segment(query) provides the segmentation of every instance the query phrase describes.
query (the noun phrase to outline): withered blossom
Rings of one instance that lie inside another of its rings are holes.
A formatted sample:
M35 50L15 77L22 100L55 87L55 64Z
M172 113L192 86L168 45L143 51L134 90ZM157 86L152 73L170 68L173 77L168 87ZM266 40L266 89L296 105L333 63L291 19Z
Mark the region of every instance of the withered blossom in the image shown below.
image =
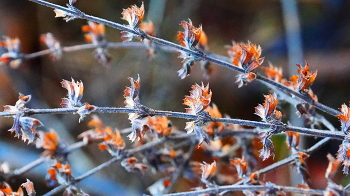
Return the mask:
M15 137L22 137L23 142L24 141L28 140L28 144L29 143L33 142L38 136L38 132L37 134L36 128L43 125L40 121L34 118L25 116L22 112L23 111L27 109L25 105L30 101L31 97L30 95L25 96L21 94L20 93L18 101L16 102L15 106L5 105L4 108L4 112L7 112L13 114L17 114L12 116L14 120L13 126L9 129L10 132L14 132L15 133Z
M122 15L122 19L128 22L127 28L128 27L132 29L136 29L134 28L143 20L145 11L143 1L140 7L135 6L137 5L133 5L129 8L125 9L123 9ZM120 32L122 33L121 39L125 42L128 42L132 40L136 35L132 33L125 31Z
M196 49L196 47L200 40L202 33L202 27L201 25L197 28L193 26L192 22L189 18L188 21L183 21L179 24L184 28L184 32L178 32L177 38L180 42L181 45L191 50ZM183 59L182 64L183 62L183 64L182 68L178 71L178 74L181 79L183 79L190 74L191 70L191 68L194 64L195 61L201 60L201 59L186 52L181 50L179 50L180 56L178 57Z
M183 104L189 107L190 108L186 108L186 113L192 114L194 115L198 115L204 111L210 104L212 93L209 89L209 85L206 86L205 87L203 83L201 86L197 84L193 85L192 84L192 89L190 92L190 96L185 96ZM199 140L199 144L200 144L204 141L208 142L209 140L207 133L204 130L201 126L202 124L201 122L193 121L189 122L186 122L186 125L185 130L189 133L195 132Z
M139 163L137 163L138 160L134 157L129 157L131 158L127 158L122 161L121 164L127 171L136 173L142 176L144 175L144 170L147 169L147 166L143 164Z
M138 75L138 79L136 81L132 78L129 78L130 82L131 82L131 86L126 88L124 91L124 95L126 108L135 109L139 109L144 111L146 108L140 104L139 96L140 83L140 79ZM131 123L133 131L128 135L128 137L133 143L136 139L138 141L142 138L146 131L150 131L150 128L143 116L136 113L129 113L129 119Z
M242 43L238 44L234 42L233 43L233 47L229 46L228 49L228 54L232 60L233 65L243 69L245 73L241 73L237 75L237 79L236 81L239 85L237 86L241 87L246 84L251 82L256 78L256 74L252 72L251 72L262 64L264 60L264 57L260 57L261 53L261 48L259 45L255 45L250 42L246 44Z
M49 49L51 53L50 55L53 60L60 59L63 51L59 41L55 39L55 37L51 34L53 33L48 33L41 35L40 38L41 43L46 44Z
M20 52L20 46L21 46L19 38L11 38L7 36L3 36L4 41L0 42L0 46L4 47L7 51L0 56L0 65L9 65L10 67L15 69L19 67L19 66L22 62L22 56L23 56Z

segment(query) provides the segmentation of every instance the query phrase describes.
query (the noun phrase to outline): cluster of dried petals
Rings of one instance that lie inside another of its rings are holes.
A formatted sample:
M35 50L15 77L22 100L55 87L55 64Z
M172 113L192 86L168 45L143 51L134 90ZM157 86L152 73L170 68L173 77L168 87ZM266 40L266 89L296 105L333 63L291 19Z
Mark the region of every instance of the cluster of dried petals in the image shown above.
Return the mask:
M202 175L202 179L208 180L209 179L213 176L216 170L217 166L215 161L210 164L209 164L205 162L202 163L204 164L200 164L201 166Z
M87 142L94 141L102 141L99 145L100 150L106 150L111 154L115 156L117 156L121 154L125 147L125 143L118 129L113 130L109 127L105 127L103 123L97 115L93 115L91 120L88 124L89 127L93 127L93 129L85 131L78 136L78 138L83 138L83 141Z
M126 106L126 108L142 110L146 108L144 107L140 104L139 95L140 83L140 79L138 75L138 79L136 81L132 78L130 77L129 79L131 83L131 86L126 88L124 91L124 96L125 100L124 103ZM150 129L149 125L147 124L143 118L143 116L136 113L129 113L129 118L128 118L131 122L132 127L132 131L128 136L128 137L133 143L136 139L138 141L142 138L146 131L149 131Z
M14 192L11 187L7 182L3 181L4 182L0 182L0 195L3 196L22 196L24 195L23 191L21 187L18 188L17 192Z
M329 163L325 173L325 178L329 179L333 176L334 176L338 169L341 163L342 162L334 158L331 154L327 154L327 157L329 161Z
M69 164L67 163L64 164L57 161L56 161L55 165L52 165L52 169L51 167L47 172L49 176L48 182L49 180L49 184L52 184L53 182L57 182L60 184L66 184L73 180L72 172Z
M156 131L159 136L166 136L170 135L172 128L172 124L170 120L165 116L156 116L152 117L148 117L147 119L147 123L150 127L152 130Z
M302 65L298 64L297 65L299 68L300 69L296 71L299 73L298 80L298 88L299 92L307 92L310 85L315 81L317 74L317 70L314 72L310 72L309 70L309 66L307 62L304 67Z
M139 27L142 31L151 36L153 36L155 35L153 22L151 21L147 22L142 22ZM147 49L147 53L149 58L154 58L155 56L155 46L152 41L148 39L144 39L143 41Z
M61 104L60 105L64 108L70 108L79 107L83 105L80 100L82 99L83 95L84 87L82 82L75 82L73 78L72 77L72 81L64 80L61 83L63 88L67 89L68 93L67 96L69 97L65 98L62 98Z
M122 19L127 21L129 23L127 26L132 29L136 29L134 28L143 20L145 11L143 1L140 7L135 6L137 5L133 5L129 8L125 9L123 9L122 15ZM126 31L122 31L122 37L121 37L123 41L131 41L135 36L134 34Z
M272 141L271 138L273 134L272 131L266 131L268 132L263 132L259 133L259 138L262 144L263 144L263 148L258 152L260 153L259 157L263 159L263 161L267 159L271 156L274 156L275 154L275 149Z
M196 84L192 86L192 90L190 92L190 96L186 96L183 104L189 107L190 108L186 108L186 113L197 115L204 111L209 105L211 100L212 94L212 93L209 89L209 85L205 86L202 84L201 86L197 84ZM202 129L201 125L203 124L195 121L190 121L192 122L186 122L186 125L185 130L189 133L195 132L199 140L199 144L200 144L204 141L208 142L210 140L209 139L206 132Z
M144 175L144 170L147 169L147 166L143 164L139 163L137 163L138 160L134 157L129 157L131 158L127 158L122 161L121 164L127 171L139 174L140 175Z
M85 41L88 42L93 43L93 44L97 45L101 42L104 41L105 37L105 28L103 24L93 23L95 22L89 21L88 20L88 25L86 25L82 26L82 30L85 34L84 33Z
M25 105L30 101L31 97L30 95L25 96L21 94L19 95L19 99L16 103L15 106L5 105L4 108L4 112L7 112L13 114L17 114L13 116L14 118L14 122L13 126L8 130L11 132L15 132L15 137L22 137L23 142L24 141L28 140L29 143L33 142L36 137L38 137L38 132L37 134L36 128L43 125L40 121L34 118L24 116L24 115L25 114L21 112L27 109Z
M34 187L34 186L33 182L28 179L27 180L26 182L21 184L21 187L25 188L28 195L29 196L35 196L36 194Z
M346 104L342 104L341 109L340 107L340 112L341 110L342 114L336 115L337 119L338 117L341 123L341 129L344 133L344 134L348 135L349 133L350 119L350 115L349 108Z
M266 77L277 82L281 82L282 78L283 78L282 69L281 67L277 67L273 66L270 62L268 68L266 67L261 67L265 72Z
M18 67L22 62L22 56L20 52L20 41L17 37L13 39L7 36L3 36L4 41L0 42L0 46L4 47L7 51L0 56L0 65L8 65L12 68L18 68Z
M237 171L238 175L240 178L241 179L245 177L247 175L248 171L248 163L244 156L242 158L238 158L232 159L230 161L230 165L235 167Z
M82 26L82 31L85 32L84 36L86 41L92 43L97 47L94 52L94 58L98 60L102 65L107 65L111 62L112 58L111 57L108 53L106 48L107 44L107 42L105 38L105 28L103 24L98 24L91 21L88 21L88 25L86 25Z
M43 132L39 132L40 138L39 140L36 140L36 147L45 149L45 151L41 154L44 156L50 156L52 159L56 155L59 148L59 144L60 144L59 138L55 131L51 129L50 132L45 133Z
M99 144L99 148L102 150L106 150L111 154L114 156L119 156L123 151L125 147L125 143L118 129L115 129L114 133L113 130L111 128L107 127L105 130L105 137L103 138L103 142Z
M55 39L55 37L51 34L53 33L47 33L40 36L40 42L44 44L46 44L49 49L51 53L50 55L52 59L57 60L55 59L60 59L62 55L62 51L63 51L59 41Z
M190 50L195 49L200 40L203 30L202 32L202 27L201 25L197 28L193 26L192 22L189 18L188 21L183 21L179 24L184 28L184 32L178 32L177 38L180 42L180 44ZM182 61L183 65L182 68L178 71L178 75L179 75L181 79L183 79L190 74L191 70L191 68L194 64L195 61L202 60L184 51L180 50L179 49L180 54L179 58L181 58L184 60ZM206 41L205 39L202 41L203 45Z
M246 84L251 82L252 81L256 78L256 74L252 72L251 72L262 64L264 60L264 57L260 57L261 55L261 47L257 45L252 44L249 42L246 44L240 43L242 44L238 44L234 42L232 47L228 47L228 54L232 60L232 64L243 69L245 73L238 74L236 82L240 85L238 86L241 87Z
M286 143L288 147L288 149L298 149L299 142L300 138L300 134L296 132L288 131L286 131L287 139Z
M278 101L277 99L277 95L275 93L273 94L265 95L265 101L263 105L259 104L259 105L255 107L255 114L261 117L263 121L270 123L280 122L282 118L282 113L276 109Z
M209 83L207 86L195 84L196 85L192 85L192 90L190 91L190 95L185 97L183 101L185 102L183 104L189 107L190 108L186 108L186 113L193 114L195 115L205 110L209 105L211 101L212 93L210 89L209 88Z

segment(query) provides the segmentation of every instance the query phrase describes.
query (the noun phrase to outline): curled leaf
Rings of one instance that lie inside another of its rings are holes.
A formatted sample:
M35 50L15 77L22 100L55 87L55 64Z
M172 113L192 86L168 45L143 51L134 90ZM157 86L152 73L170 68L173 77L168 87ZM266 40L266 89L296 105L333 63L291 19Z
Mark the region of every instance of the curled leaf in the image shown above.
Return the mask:
M279 67L275 67L270 63L269 62L269 67L267 68L268 67L263 67L261 68L265 71L266 77L277 82L281 82L282 78L283 78L282 69L281 67L277 68Z
M50 185L52 185L58 182L60 184L67 184L71 182L74 178L73 178L71 169L69 164L67 163L61 163L57 161L56 162L56 163L50 167L53 167L48 170L48 174L47 183Z
M300 134L296 132L287 131L285 132L287 136L287 142L286 142L288 146L288 149L298 149Z
M260 153L260 158L262 158L264 160L268 159L270 156L274 156L275 154L275 149L273 143L271 139L272 134L269 130L268 132L263 132L259 133L259 140L260 138L262 145L263 143L263 148L259 151Z
M298 80L298 90L301 92L307 92L310 85L315 81L317 74L317 70L314 72L310 72L309 69L309 65L307 62L304 67L302 65L298 64L297 65L299 68L300 69L296 71L299 73Z
M79 124L84 118L84 117L92 112L96 109L96 107L85 102L84 105L79 108L77 112L80 116L79 120Z

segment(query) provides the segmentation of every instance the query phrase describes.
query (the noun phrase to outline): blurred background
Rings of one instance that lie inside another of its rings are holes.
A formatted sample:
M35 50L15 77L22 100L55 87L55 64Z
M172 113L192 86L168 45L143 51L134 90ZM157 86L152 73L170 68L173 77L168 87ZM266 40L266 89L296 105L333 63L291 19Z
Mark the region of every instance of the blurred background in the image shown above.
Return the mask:
M228 55L224 45L231 45L232 41L245 42L249 41L262 47L262 54L265 58L264 66L268 66L268 62L283 68L284 78L292 76L297 68L295 64L303 64L307 60L311 70L318 70L318 76L312 87L320 102L334 108L339 108L341 104L346 103L350 100L350 94L348 90L350 66L350 0L222 0L218 1L186 0L171 1L163 0L145 0L145 21L151 20L154 24L156 36L177 43L176 36L178 31L183 31L179 25L180 21L190 18L196 27L201 23L208 38L209 51L221 55ZM221 112L235 118L254 120L261 120L254 113L254 107L263 102L263 95L269 93L268 89L262 84L255 82L241 88L237 88L235 72L213 64L214 71L210 78L205 78L199 65L195 66L190 76L181 81L176 72L182 65L177 53L158 51L155 58L149 59L144 48L136 49L121 48L108 50L113 58L109 68L100 64L93 57L93 50L87 50L65 53L61 59L54 61L48 56L24 61L17 70L4 66L0 67L0 105L14 105L19 93L32 94L32 100L27 106L31 108L55 108L60 107L61 98L66 97L66 90L62 88L60 82L64 79L68 80L72 78L83 81L85 87L83 101L98 106L124 107L123 91L129 84L128 77L136 78L139 73L141 80L141 103L154 109L178 111L185 111L182 102L194 83L209 83L213 93L212 102L216 104ZM46 48L39 40L40 35L50 31L60 42L62 46L71 46L85 43L81 26L88 23L84 20L77 19L67 23L61 18L56 18L52 9L24 0L0 0L0 34L19 38L21 42L21 53L32 53ZM93 196L96 189L88 185L95 181L100 183L99 191L104 190L101 194L112 195L116 190L135 195L156 181L157 176L150 174L143 178L128 173L116 163L78 185ZM10 118L0 118L0 161L8 161L12 168L20 167L38 158L41 152L32 145L25 144L8 132L14 121ZM88 129L87 122L92 118L89 116L79 124L77 115L37 115L36 117L45 125L41 130L55 129L61 139L70 144L78 141L75 136ZM141 5L141 1L121 0L80 0L75 4L79 9L88 14L125 24L121 17L122 9L134 4ZM96 145L91 145L70 155L74 176L78 176L97 165L111 158L107 152L100 152ZM331 142L321 149L322 153L313 154L308 162L314 188L325 188L326 182L323 176L328 163L325 152L335 154L338 149L339 142ZM22 179L14 179L11 183L20 185L27 178L33 181L40 195L50 190L42 184L48 166L43 165L24 175ZM130 126L126 114L99 114L106 125L122 129ZM119 30L106 27L107 40L113 42L121 42ZM174 125L181 128L185 126L185 120L172 119ZM325 114L337 129L341 125L336 118ZM276 156L275 161L287 156L287 152L283 150ZM65 5L69 0L49 0L53 3ZM339 173L338 183L347 184L346 178ZM288 103L283 113L290 119ZM315 139L311 138L305 146L311 145ZM281 171L288 171L288 167L283 167ZM282 144L277 149L286 147Z

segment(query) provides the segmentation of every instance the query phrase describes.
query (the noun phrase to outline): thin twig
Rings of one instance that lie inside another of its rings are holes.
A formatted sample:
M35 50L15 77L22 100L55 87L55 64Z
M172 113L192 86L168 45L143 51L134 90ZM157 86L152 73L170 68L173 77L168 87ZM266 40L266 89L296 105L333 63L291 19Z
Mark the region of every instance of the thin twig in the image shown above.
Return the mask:
M186 192L167 194L164 196L193 196L205 194L220 194L221 192L232 191L267 191L272 188L267 186L257 185L227 185L225 186L220 186L216 187L208 188L201 190ZM324 190L309 189L299 188L287 186L275 186L277 192L279 191L297 193L306 194L319 195L323 195Z

